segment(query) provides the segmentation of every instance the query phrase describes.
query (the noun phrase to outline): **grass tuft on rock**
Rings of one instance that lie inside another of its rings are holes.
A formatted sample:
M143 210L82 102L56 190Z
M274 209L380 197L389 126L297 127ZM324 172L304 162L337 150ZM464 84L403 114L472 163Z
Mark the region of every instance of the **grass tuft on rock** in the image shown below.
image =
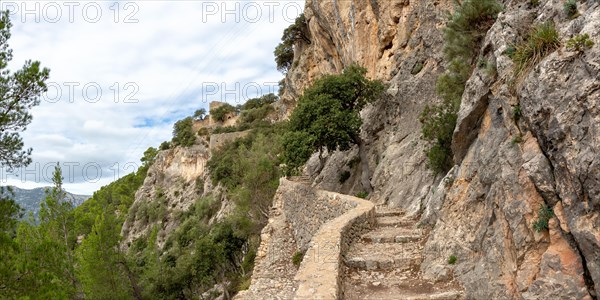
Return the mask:
M536 26L529 34L526 40L517 46L514 54L512 58L514 63L516 64L515 71L515 75L521 75L539 63L542 59L555 50L560 47L559 35L553 22L547 22Z

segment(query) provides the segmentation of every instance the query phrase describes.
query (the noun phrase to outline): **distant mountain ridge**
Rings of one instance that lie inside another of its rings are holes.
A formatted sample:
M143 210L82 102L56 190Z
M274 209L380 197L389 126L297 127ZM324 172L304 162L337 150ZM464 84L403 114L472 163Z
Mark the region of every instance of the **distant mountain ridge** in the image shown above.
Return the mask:
M32 212L36 220L38 215L41 201L45 199L46 195L45 191L52 188L50 187L43 187L31 189L24 189L13 186L9 186L12 190L14 194L12 198L23 208L25 217L29 215L29 212ZM70 193L66 191L66 195L69 200L75 205L73 206L78 206L91 197L90 195L79 195ZM7 193L6 189L3 193ZM7 188L8 186L3 187Z

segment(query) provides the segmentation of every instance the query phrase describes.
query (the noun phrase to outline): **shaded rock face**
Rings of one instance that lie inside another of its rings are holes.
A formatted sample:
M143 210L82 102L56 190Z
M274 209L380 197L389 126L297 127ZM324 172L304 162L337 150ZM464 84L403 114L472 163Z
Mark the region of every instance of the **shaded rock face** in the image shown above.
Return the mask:
M446 13L451 7L452 1L310 1L306 3L305 15L308 21L311 44L301 43L297 45L295 67L286 76L287 90L283 99L294 99L313 81L323 74L340 72L349 64L356 62L368 69L368 77L384 80L388 85L388 94L384 99L369 106L362 113L364 122L362 136L368 147L371 179L377 201L406 209L413 215L423 209L423 202L432 185L437 184L435 176L427 168L423 153L424 143L420 138L420 128L418 117L426 104L437 101L434 88L437 77L442 70L442 34L440 30L446 22ZM340 192L355 194L362 191L360 180L361 165L356 162L359 152L355 149L345 153L332 153L323 167L315 156L308 165L308 172L314 177L320 188ZM352 176L340 185L340 174L347 170Z
M467 298L516 299L594 299L600 292L600 115L600 5L595 1L578 1L580 16L572 21L565 16L562 1L554 0L540 1L539 7L532 7L525 1L502 1L505 8L487 34L480 51L480 56L498 66L494 75L476 67L466 87L452 144L456 166L447 174L435 175L427 169L418 116L426 104L438 101L435 92L435 80L444 69L442 31L452 1L307 1L305 13L309 24L311 44L298 44L294 66L286 78L287 90L283 97L289 102L288 114L303 89L322 74L339 73L347 65L355 61L367 68L369 77L381 79L390 84L386 98L369 106L361 113L364 121L362 134L367 143L372 184L375 190L370 199L378 203L403 208L409 214L422 214L422 223L433 227L425 249L425 258L421 268L425 275L435 277L435 270L448 266L448 257L456 255L459 261L451 267L453 275L464 285ZM360 164L356 163L357 149L345 152L328 153L323 165L315 155L305 167L316 186L324 189L353 194L360 191ZM514 63L503 51L523 40L532 26L550 20L555 23L563 45L518 79L514 79ZM567 50L564 45L570 37L586 32L597 45L582 53ZM545 230L538 232L532 228L542 205L550 207L554 214ZM523 116L517 120L512 116L518 106ZM351 174L345 182L339 179L345 170Z

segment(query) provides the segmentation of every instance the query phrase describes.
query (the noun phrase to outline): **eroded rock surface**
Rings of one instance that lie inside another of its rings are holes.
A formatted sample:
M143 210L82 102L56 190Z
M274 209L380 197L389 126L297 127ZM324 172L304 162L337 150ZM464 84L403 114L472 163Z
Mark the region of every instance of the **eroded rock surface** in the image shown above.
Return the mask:
M526 1L501 1L505 8L487 34L481 46L479 57L497 65L495 75L476 67L468 82L463 97L453 144L456 165L449 174L433 174L427 169L418 116L426 104L436 102L435 81L444 68L441 31L446 21L446 12L452 8L452 1L308 1L306 7L311 43L298 44L294 67L286 77L285 112L293 110L293 100L315 79L323 74L340 72L345 66L355 61L367 68L369 76L383 80L389 84L387 97L366 108L362 113L364 122L362 135L368 146L371 181L375 191L369 198L376 203L401 208L410 216L422 215L421 224L432 229L424 249L424 260L420 267L428 278L444 277L448 258L453 255L459 260L452 270L455 277L463 286L466 298L519 299L595 299L600 293L600 97L600 4L595 1L578 1L579 16L571 20L564 14L563 1L543 0L535 7ZM357 149L329 154L324 165L314 156L306 166L315 186L329 190L353 194L360 192L360 164L356 163ZM513 61L504 52L523 40L534 25L549 21L555 22L562 45L519 78L515 78ZM566 41L574 35L588 33L596 45L582 53L566 50ZM535 231L532 224L538 220L541 206L551 207L553 214L547 230ZM340 181L340 174L346 171L351 175L345 182ZM521 111L522 118L513 117L516 109Z

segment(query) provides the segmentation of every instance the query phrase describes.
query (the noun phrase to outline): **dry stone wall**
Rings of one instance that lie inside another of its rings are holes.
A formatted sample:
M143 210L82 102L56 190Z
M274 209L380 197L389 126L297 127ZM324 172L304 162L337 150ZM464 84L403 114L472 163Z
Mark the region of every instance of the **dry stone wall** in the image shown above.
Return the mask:
M370 227L374 219L374 205L368 201L345 195L317 190L307 185L282 178L273 205L268 224L262 229L261 242L257 255L250 288L237 294L236 299L323 299L340 294L341 280L339 271L342 251L347 248L350 242L362 229ZM297 251L305 252L304 258L298 270L292 263L292 257Z

